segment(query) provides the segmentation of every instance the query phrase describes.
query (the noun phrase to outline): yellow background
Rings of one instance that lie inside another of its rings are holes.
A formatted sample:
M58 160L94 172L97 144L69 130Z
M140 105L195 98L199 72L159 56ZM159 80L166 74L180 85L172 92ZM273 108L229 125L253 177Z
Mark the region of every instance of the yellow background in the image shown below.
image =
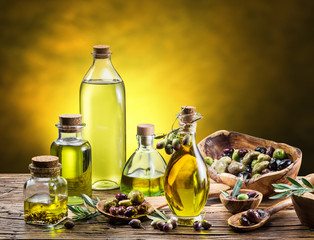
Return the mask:
M194 105L205 118L198 123L197 136L198 141L217 130L222 129L232 130L297 146L304 152L301 174L313 173L314 98L313 94L314 56L313 26L314 20L314 1L281 0L273 1L218 1L214 0L196 1L188 0L146 1L142 0L72 1L57 0L51 1L11 1L1 0L0 31L0 71L0 92L1 172L28 172L27 167L32 156L48 154L51 142L57 138L57 129L54 125L58 120L58 114L79 112L79 89L82 78L92 63L92 46L96 44L109 44L113 52L112 61L125 82L127 110L127 157L136 149L136 124L141 123L154 123L157 132L168 132L181 105Z

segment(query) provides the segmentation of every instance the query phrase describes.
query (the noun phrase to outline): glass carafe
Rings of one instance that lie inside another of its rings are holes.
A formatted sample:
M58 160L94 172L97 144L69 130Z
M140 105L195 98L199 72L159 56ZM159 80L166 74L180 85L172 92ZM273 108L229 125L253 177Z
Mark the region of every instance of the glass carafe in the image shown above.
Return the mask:
M179 224L186 225L192 225L195 220L201 220L200 214L206 203L208 198L210 183L208 171L205 163L200 153L195 141L196 121L202 117L200 114L195 112L195 107L186 106L188 107L182 107L182 112L178 115L179 123L179 128L178 137L180 140L181 146L179 150L175 151L169 160L165 175L165 195L169 206ZM185 142L182 144L183 138Z
M108 46L104 45L96 45L93 52L94 60L92 65L86 74L82 82L80 90L80 112L83 116L83 120L86 124L85 135L92 147L92 188L95 190L102 190L118 188L120 185L121 176L126 157L126 129L125 106L125 90L123 81L113 66L110 59L111 53Z
M154 125L150 124L141 124L137 126L137 131L138 147L129 159L126 164L123 171L122 176L121 182L120 191L127 194L132 190L135 189L139 190L143 192L144 196L159 196L164 194L164 175L166 167L166 163L163 158L159 153L153 146L154 136Z

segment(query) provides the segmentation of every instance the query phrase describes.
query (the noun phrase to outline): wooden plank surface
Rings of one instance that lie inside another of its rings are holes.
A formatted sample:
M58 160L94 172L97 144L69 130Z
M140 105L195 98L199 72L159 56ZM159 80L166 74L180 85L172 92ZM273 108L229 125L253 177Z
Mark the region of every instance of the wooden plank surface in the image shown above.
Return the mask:
M213 225L211 230L197 232L191 227L179 227L172 231L167 233L154 229L150 225L150 220L145 221L143 224L146 229L134 229L127 225L115 225L106 222L104 216L99 216L90 220L78 223L72 230L63 229L51 232L43 232L41 227L25 224L23 216L23 185L30 175L28 174L0 174L0 239L97 239L101 238L120 239L209 239L213 238L218 239L282 239L289 238L293 239L302 238L314 238L314 232L308 228L301 225L295 213L293 207L283 210L272 217L270 222L260 229L246 233L237 233L232 231L227 224L227 220L231 215L223 206L218 198L210 198L207 203L203 211L207 213L206 218ZM118 190L112 190L110 191L93 191L93 197L98 196L101 200L118 192ZM262 201L261 207L266 207L272 205L277 201ZM169 217L172 213L168 207L164 207L163 209Z

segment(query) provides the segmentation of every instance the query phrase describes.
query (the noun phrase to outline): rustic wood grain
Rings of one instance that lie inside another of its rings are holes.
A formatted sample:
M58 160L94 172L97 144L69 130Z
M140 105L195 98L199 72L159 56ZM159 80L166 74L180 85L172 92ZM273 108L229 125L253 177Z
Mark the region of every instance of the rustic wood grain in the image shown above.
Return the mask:
M291 184L286 178L288 176L294 178L297 176L302 162L302 154L301 150L283 143L279 143L272 141L255 137L240 133L223 130L220 130L203 139L198 145L200 151L203 157L209 156L215 159L220 158L225 148L250 149L254 149L258 146L279 148L283 149L294 162L286 168L280 171L275 171L261 176L257 178L245 179L242 187L259 191L265 196L268 196L274 193L272 183L282 183ZM223 183L233 187L239 178L233 174L227 173L218 174L215 170L208 166L210 177L218 183Z
M219 198L210 198L207 203L204 209L206 212L206 219L213 224L212 230L196 232L190 227L179 227L171 232L167 233L153 229L150 225L150 220L145 221L143 224L146 229L133 229L127 225L116 225L107 223L105 217L101 215L93 219L79 223L71 230L62 229L54 232L42 232L43 228L36 226L25 224L23 217L23 186L25 181L29 178L29 174L0 174L0 238L3 239L108 239L177 239L208 239L212 238L219 239L279 239L290 238L294 239L301 238L314 238L314 231L310 231L308 227L302 226L295 213L293 207L283 210L272 217L270 221L260 229L252 232L244 233L239 233L233 232L227 224L227 219L232 215L223 206L220 202ZM94 191L93 196L99 196L101 200L118 192L117 190L109 191ZM260 206L262 208L269 206L277 201L263 201ZM168 207L162 208L170 217L171 213Z

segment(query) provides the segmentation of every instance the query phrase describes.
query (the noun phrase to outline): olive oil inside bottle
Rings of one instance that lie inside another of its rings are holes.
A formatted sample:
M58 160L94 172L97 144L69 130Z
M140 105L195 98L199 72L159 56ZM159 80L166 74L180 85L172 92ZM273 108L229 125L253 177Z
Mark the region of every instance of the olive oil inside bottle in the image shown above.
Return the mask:
M190 218L196 217L200 214L207 201L210 183L206 166L198 150L193 136L192 144L186 146L182 145L180 149L173 154L168 164L165 176L165 194L168 204L175 215L179 217L187 218L192 217ZM182 136L181 138L181 144L182 142Z
M139 191L143 192L144 196L158 196L163 195L164 191L164 174L160 172L160 175L153 178L144 178L140 177L141 175L137 171L127 176L126 175L122 175L121 184L121 189L120 187L121 192L126 193L128 193L134 189L141 190Z
M96 190L101 190L118 188L120 186L121 176L125 160L126 149L125 144L125 111L124 86L123 81L116 79L112 80L96 79L90 79L82 81L80 93L80 111L86 124L85 133L86 138L90 143L92 147L92 188Z
M47 194L35 194L24 201L24 218L26 223L40 225L47 225L47 226L56 224L62 221L67 215L67 197L65 196L60 198Z
M83 200L80 195L82 193L92 197L91 178L91 152L89 144L85 141L76 141L72 142L67 140L67 145L61 145L55 142L54 141L51 147L51 154L59 157L60 163L62 164L61 175L63 177L67 180L68 186L68 200L69 204L82 204Z

